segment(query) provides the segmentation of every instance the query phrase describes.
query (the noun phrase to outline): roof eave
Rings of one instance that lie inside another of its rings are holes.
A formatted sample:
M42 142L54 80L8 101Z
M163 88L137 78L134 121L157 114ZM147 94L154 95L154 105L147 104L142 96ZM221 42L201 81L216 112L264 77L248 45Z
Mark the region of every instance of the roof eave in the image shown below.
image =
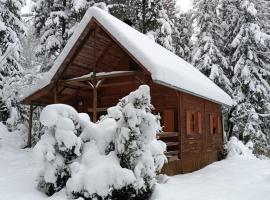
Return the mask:
M232 105L227 104L223 102L222 102L209 98L206 97L190 91L184 89L173 85L167 83L159 80L154 80L153 78L153 82L154 82L161 85L174 89L178 91L180 91L185 93L190 94L194 96L196 96L203 99L216 103L220 105L222 105L228 107L232 107Z

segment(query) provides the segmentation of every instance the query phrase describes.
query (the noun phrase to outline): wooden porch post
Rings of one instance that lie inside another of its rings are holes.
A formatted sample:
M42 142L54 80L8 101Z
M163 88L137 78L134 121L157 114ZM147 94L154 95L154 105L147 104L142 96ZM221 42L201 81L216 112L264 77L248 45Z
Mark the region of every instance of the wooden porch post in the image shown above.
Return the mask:
M58 85L57 83L54 89L54 102L55 104L58 103Z
M92 81L93 85L93 122L95 123L97 120L97 87L96 70L97 61L96 50L96 29L95 27L94 34L94 52L93 50L94 55L94 59L95 63L94 61L93 74L93 83Z
M33 109L33 105L31 102L30 106L30 110L29 121L29 125L28 138L27 147L31 147L32 145L32 123Z
M93 122L96 122L97 120L97 89L95 85L94 84L93 91Z

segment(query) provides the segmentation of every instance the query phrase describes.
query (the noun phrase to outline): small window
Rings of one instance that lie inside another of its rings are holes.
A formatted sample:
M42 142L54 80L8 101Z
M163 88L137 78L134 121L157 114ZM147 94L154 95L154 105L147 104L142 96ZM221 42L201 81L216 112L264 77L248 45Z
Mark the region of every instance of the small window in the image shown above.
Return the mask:
M201 116L201 112L197 111L186 111L186 122L187 134L193 134L202 133L202 129Z
M177 119L176 110L174 109L165 109L162 111L158 111L157 109L157 113L159 113L161 117L161 126L163 127L163 131L166 132L176 132L177 130Z
M220 116L216 115L214 115L210 114L210 133L214 135L215 135L221 132L220 128L221 128L220 120Z

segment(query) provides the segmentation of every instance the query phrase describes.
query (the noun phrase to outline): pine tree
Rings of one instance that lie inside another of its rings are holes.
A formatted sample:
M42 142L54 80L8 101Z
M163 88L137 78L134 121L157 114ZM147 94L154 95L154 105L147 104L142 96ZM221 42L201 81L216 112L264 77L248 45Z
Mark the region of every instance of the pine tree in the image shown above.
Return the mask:
M169 17L167 11L172 9L173 2L170 2L170 7L164 7L166 0L140 0L128 1L110 0L109 3L110 13L118 18L123 21L132 26L139 31L143 33L148 35L158 43L166 48L171 51L174 51L173 43L172 38L172 34L174 30L174 22Z
M96 3L97 1L92 1L84 0L80 1L68 0L38 0L33 8L34 14L34 24L36 32L37 37L40 37L40 43L36 51L36 55L43 58L42 71L48 71L52 66L54 61L58 56L75 30L77 25L80 21L88 8L95 5L107 10L105 3Z
M73 23L73 19L71 19L69 13L71 13L72 1L66 0L60 1L62 0L38 0L33 8L35 15L35 20L34 24L36 31L37 37L40 37L40 44L37 50L37 56L44 56L43 66L42 71L48 71L53 63L52 63L58 56L65 45L69 37L69 33L68 32L71 27Z
M10 117L9 122L16 120L20 118L19 114L14 107L18 106L16 89L22 76L23 67L21 65L22 55L21 57L22 50L21 39L21 35L25 33L25 30L20 14L21 7L23 6L24 2L23 0L7 0L5 1L0 1L0 60L0 117L0 121L6 122Z
M115 141L115 150L119 158L121 167L126 168L134 172L136 179L135 183L124 188L120 191L116 192L118 196L124 195L128 199L149 199L153 190L155 182L156 171L160 170L166 159L165 154L152 155L150 150L153 140L157 142L155 138L157 133L161 131L159 120L160 117L152 114L151 111L153 107L150 102L150 92L148 86L143 85L139 87L139 89L129 94L127 97L123 98L117 106L109 111L109 115L113 116L117 121L117 129Z
M164 9L166 12L170 20L176 20L178 17L180 11L177 7L177 1L175 0L163 0L162 4L163 4Z
M193 28L192 24L191 15L188 13L181 13L178 18L175 19L175 27L176 29L173 34L173 38L174 44L175 54L182 58L188 62L191 62L192 54L191 55L192 49L192 43L191 39L193 34Z
M82 140L78 136L81 134L82 130L78 114L74 109L66 105L55 104L57 105L48 105L42 112L40 118L42 124L46 127L46 131L39 142L35 147L35 151L38 152L44 161L44 168L40 175L39 179L38 188L49 196L53 195L55 192L59 191L65 187L66 183L70 176L70 171L69 164L73 162L77 157L81 155Z
M258 14L257 16L260 22L261 28L265 33L270 34L270 1L268 0L258 0L253 2L256 4L256 8L258 12Z
M230 75L231 69L226 57L222 49L226 40L224 38L224 34L218 14L219 0L195 0L194 2L193 19L198 29L197 35L197 39L193 54L193 59L192 61L195 67L196 67L203 73L207 76L223 89L230 94L232 93L231 83L229 75Z
M264 115L270 113L269 106L270 99L269 97L270 91L269 78L270 72L269 67L270 61L269 57L270 47L270 36L261 31L257 16L257 11L254 4L246 0L244 1L238 1L239 15L238 23L240 28L236 27L239 31L230 45L233 53L231 58L234 71L232 80L234 88L234 97L237 104L233 111L232 118L234 125L233 130L233 134L243 140L248 141L250 138L254 144L254 153L258 155L267 155L267 151L269 151L269 123L267 118Z

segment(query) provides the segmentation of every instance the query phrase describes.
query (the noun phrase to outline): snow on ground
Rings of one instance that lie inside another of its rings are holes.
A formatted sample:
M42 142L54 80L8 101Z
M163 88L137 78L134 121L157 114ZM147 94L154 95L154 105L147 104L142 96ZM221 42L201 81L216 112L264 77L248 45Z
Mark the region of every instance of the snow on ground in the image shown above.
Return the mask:
M42 200L44 199L49 200L48 197L41 193L35 189L37 184L36 179L37 175L41 168L41 166L34 160L32 155L32 151L28 149L21 149L23 138L19 132L15 132L11 133L7 131L6 127L0 123L0 200ZM57 195L51 199L55 200L64 200L63 195Z
M246 158L239 156L234 156L234 157L212 164L199 171L189 174L175 176L170 178L166 184L161 184L157 185L153 198L153 200L194 200L198 199L203 200L270 200L270 160L263 160Z
M270 160L262 160L247 158L239 156L235 156L226 160L214 163L199 171L189 174L170 177L165 184L158 184L151 200L193 200L197 199L204 200L270 200ZM42 193L36 190L36 186L37 182L35 180L41 167L33 158L31 150L24 150L19 148L21 144L22 139L18 133L9 133L1 123L0 125L0 200L63 200L67 199L64 191L60 192L49 198Z

